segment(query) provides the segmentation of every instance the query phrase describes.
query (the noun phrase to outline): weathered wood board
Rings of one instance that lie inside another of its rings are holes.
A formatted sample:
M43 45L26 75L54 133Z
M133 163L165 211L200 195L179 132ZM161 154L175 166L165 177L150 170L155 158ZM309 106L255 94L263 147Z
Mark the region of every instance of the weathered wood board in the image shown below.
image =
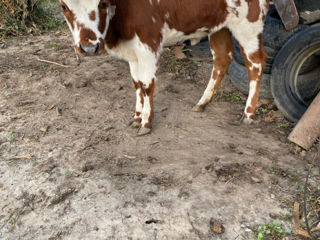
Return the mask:
M286 30L290 30L297 26L299 22L299 16L295 5L294 0L273 0L273 2L277 10L284 25L286 29Z
M304 148L305 149L309 149L320 135L320 91L317 96L307 110L294 129L291 133L288 138L291 141Z

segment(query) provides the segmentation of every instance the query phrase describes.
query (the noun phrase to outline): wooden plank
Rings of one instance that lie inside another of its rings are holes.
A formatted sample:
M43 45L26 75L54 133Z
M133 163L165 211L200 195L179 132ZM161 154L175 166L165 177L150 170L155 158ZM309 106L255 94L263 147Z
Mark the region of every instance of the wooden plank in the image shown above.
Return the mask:
M273 0L273 2L277 10L284 25L286 29L286 30L290 30L297 26L299 21L299 16L295 5L294 0Z
M305 149L309 149L320 135L320 91L307 110L289 136L288 139L293 142Z

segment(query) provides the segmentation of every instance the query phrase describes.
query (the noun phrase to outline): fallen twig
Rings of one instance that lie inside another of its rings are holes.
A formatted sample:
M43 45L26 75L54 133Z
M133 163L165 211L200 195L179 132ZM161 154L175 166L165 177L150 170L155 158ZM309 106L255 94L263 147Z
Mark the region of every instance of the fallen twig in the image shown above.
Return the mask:
M29 154L25 154L27 155L20 156L16 156L11 158L11 160L27 159L29 160L33 158L33 156Z
M307 231L302 229L300 225L300 204L297 202L294 203L293 214L293 219L294 231L299 235L307 238L312 239L312 238Z
M41 62L43 62L56 65L66 68L70 67L66 65L65 65L55 62L51 61L38 58L37 60Z

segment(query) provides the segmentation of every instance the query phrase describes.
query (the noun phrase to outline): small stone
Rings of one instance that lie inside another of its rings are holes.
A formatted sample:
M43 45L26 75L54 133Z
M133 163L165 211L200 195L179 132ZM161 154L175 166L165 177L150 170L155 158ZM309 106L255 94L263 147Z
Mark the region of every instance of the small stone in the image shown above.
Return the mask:
M49 127L47 125L46 127L40 128L40 131L44 133L46 133L48 131Z
M276 197L274 196L276 195L272 194L269 196L273 199Z
M301 152L302 150L297 144L295 147L295 153L297 154Z
M259 178L255 177L251 177L252 181L256 183L260 183L263 181Z
M305 157L307 153L304 149L303 151L300 152L300 156L303 157Z
M218 221L213 218L211 218L210 221L210 227L211 231L217 234L223 234L225 231L225 229L223 225Z
M87 172L94 169L94 164L90 162L86 162L82 164L81 169L82 172Z

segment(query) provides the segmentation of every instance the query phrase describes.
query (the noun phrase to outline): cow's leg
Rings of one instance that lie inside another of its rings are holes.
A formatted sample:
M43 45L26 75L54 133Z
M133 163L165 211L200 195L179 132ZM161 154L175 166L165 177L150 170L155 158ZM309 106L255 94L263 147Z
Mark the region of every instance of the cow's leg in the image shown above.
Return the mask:
M160 50L156 54L147 46L142 44L140 48L136 50L136 54L138 61L138 77L140 85L141 93L139 96L144 98L141 101L142 105L143 105L140 117L141 119L141 127L138 132L139 136L145 135L151 132L154 115L154 108L153 97L155 88L156 78L156 74L158 66L158 61ZM142 107L138 103L138 107Z
M156 79L154 78L151 83L147 84L145 84L141 83L142 87L141 87L143 95L144 102L142 111L141 116L141 127L139 130L138 135L142 136L147 134L151 132L153 120L154 118L154 103L153 99L154 97L155 83Z
M143 94L141 83L138 78L138 62L136 61L131 61L130 63L129 61L130 70L133 81L136 91L136 102L134 119L131 125L132 127L137 128L141 127L141 115L144 103L144 99Z
M219 86L233 58L234 54L234 49L231 37L231 32L227 29L223 29L210 36L210 46L214 61L214 64L212 72L211 78L205 91L203 95L200 100L194 108L193 106L193 110L198 112L203 111L205 107L213 98L218 89Z
M243 122L248 124L252 123L257 109L259 96L260 86L261 80L265 65L266 57L266 52L264 48L262 39L262 35L263 34L259 33L255 36L250 39L246 39L248 35L241 35L236 38L239 42L241 50L245 60L249 78L250 83L249 84L249 92L247 100L243 118Z

